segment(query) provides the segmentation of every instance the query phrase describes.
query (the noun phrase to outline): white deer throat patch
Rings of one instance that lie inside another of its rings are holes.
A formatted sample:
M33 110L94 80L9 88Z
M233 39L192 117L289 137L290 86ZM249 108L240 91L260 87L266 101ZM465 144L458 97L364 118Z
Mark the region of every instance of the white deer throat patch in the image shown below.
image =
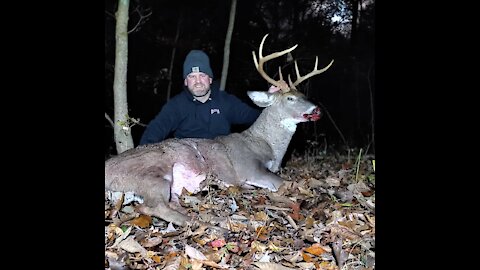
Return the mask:
M298 120L292 119L285 119L280 121L281 125L286 129L291 132L295 132L296 130L297 125L299 122Z

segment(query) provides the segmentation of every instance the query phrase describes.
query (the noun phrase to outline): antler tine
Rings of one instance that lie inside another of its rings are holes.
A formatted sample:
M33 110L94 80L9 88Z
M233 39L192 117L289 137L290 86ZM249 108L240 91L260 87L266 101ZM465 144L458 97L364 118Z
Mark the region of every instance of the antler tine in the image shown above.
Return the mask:
M267 75L263 68L263 64L268 61L275 58L279 57L294 50L298 45L298 44L288 49L270 54L264 57L263 54L263 46L265 41L268 34L266 34L263 38L259 48L259 60L257 61L256 55L254 51L252 51L253 59L258 72L260 73L260 75L270 83L275 86L279 87L282 91L288 91L290 90L286 84L281 82L283 81L283 80L280 68L279 67L280 80L276 81Z
M334 60L331 61L327 66L322 69L318 70L317 68L318 64L318 56L316 56L315 66L314 67L313 71L312 71L304 76L300 76L300 74L298 68L297 62L295 60L295 68L297 79L290 87L293 88L299 84L303 81L315 75L317 75L322 73L325 71L333 64Z
M290 75L291 74L288 74L288 78L289 86L291 89L297 90L295 86L295 84L294 86L291 80Z
M283 76L281 71L281 67L280 66L278 67L279 71L279 81L283 81Z

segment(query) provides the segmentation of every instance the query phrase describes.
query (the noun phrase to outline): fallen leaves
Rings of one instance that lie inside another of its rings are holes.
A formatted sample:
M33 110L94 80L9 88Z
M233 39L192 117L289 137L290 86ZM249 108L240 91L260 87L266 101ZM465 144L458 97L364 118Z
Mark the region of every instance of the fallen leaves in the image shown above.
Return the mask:
M364 156L361 162L352 166L344 155L330 156L305 157L295 157L278 173L282 178L288 179L278 192L274 193L261 189L242 190L232 186L227 189L217 189L209 188L208 194L185 194L180 199L185 209L198 219L230 230L229 234L221 235L192 222L190 226L178 227L156 218L139 214L134 211L137 201L130 199L130 204L123 204L124 198L119 196L116 201L106 200L105 215L106 219L105 234L105 267L129 267L133 269L263 269L304 269L329 270L352 269L348 265L362 265L366 268L373 269L375 260L374 242L375 230L375 182L374 167L371 156Z

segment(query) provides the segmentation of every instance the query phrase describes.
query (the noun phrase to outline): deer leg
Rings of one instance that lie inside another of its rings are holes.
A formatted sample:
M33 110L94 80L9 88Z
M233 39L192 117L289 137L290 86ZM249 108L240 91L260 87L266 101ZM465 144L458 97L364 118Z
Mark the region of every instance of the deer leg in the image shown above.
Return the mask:
M265 188L273 192L276 192L283 183L283 179L272 173L265 171L261 171L263 172L257 172L257 174L251 178L247 179L246 184L257 187L264 188Z
M145 203L138 207L138 211L143 214L157 217L169 222L171 222L176 225L184 226L190 218L186 214L182 213L175 209L172 209L169 204L171 193L170 195L171 187L171 182L163 178L150 176L143 179L141 185L143 186L142 190L144 191L142 195Z
M169 204L162 203L154 207L149 207L145 205L142 205L138 207L138 211L143 214L160 218L168 222L171 222L176 225L180 226L184 226L190 219L187 215L183 214L176 210L172 209L167 205Z
M192 218L188 216L186 210L178 203L178 195L185 184L189 189L191 188L195 189L200 182L205 179L205 175L198 175L194 173L186 166L179 164L174 164L173 177L172 181L157 177L148 177L143 179L142 183L145 193L143 194L144 204L137 208L139 212L143 214L157 217L179 226L185 226ZM225 229L203 222L197 221L198 224L215 229L220 232L225 232Z
M284 180L275 174L269 171L263 166L261 162L256 161L252 161L248 166L252 168L246 176L246 180L244 184L267 189L273 192L276 192L282 184L283 184Z

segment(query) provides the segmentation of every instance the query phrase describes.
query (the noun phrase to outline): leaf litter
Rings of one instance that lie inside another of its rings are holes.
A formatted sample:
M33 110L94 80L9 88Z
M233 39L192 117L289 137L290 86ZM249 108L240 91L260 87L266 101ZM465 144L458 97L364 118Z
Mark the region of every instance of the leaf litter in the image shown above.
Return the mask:
M188 226L179 227L156 218L139 214L133 209L142 200L129 199L125 205L125 195L116 195L119 199L113 201L110 195L105 197L105 269L246 269L316 269L320 270L375 269L375 179L373 155L362 155L357 151L357 158L339 154L293 155L278 174L286 181L276 194L263 189L243 189L236 187L224 188L212 178L207 191L196 194L183 193L181 203L190 215L195 217ZM196 219L230 230L225 235L197 224Z

